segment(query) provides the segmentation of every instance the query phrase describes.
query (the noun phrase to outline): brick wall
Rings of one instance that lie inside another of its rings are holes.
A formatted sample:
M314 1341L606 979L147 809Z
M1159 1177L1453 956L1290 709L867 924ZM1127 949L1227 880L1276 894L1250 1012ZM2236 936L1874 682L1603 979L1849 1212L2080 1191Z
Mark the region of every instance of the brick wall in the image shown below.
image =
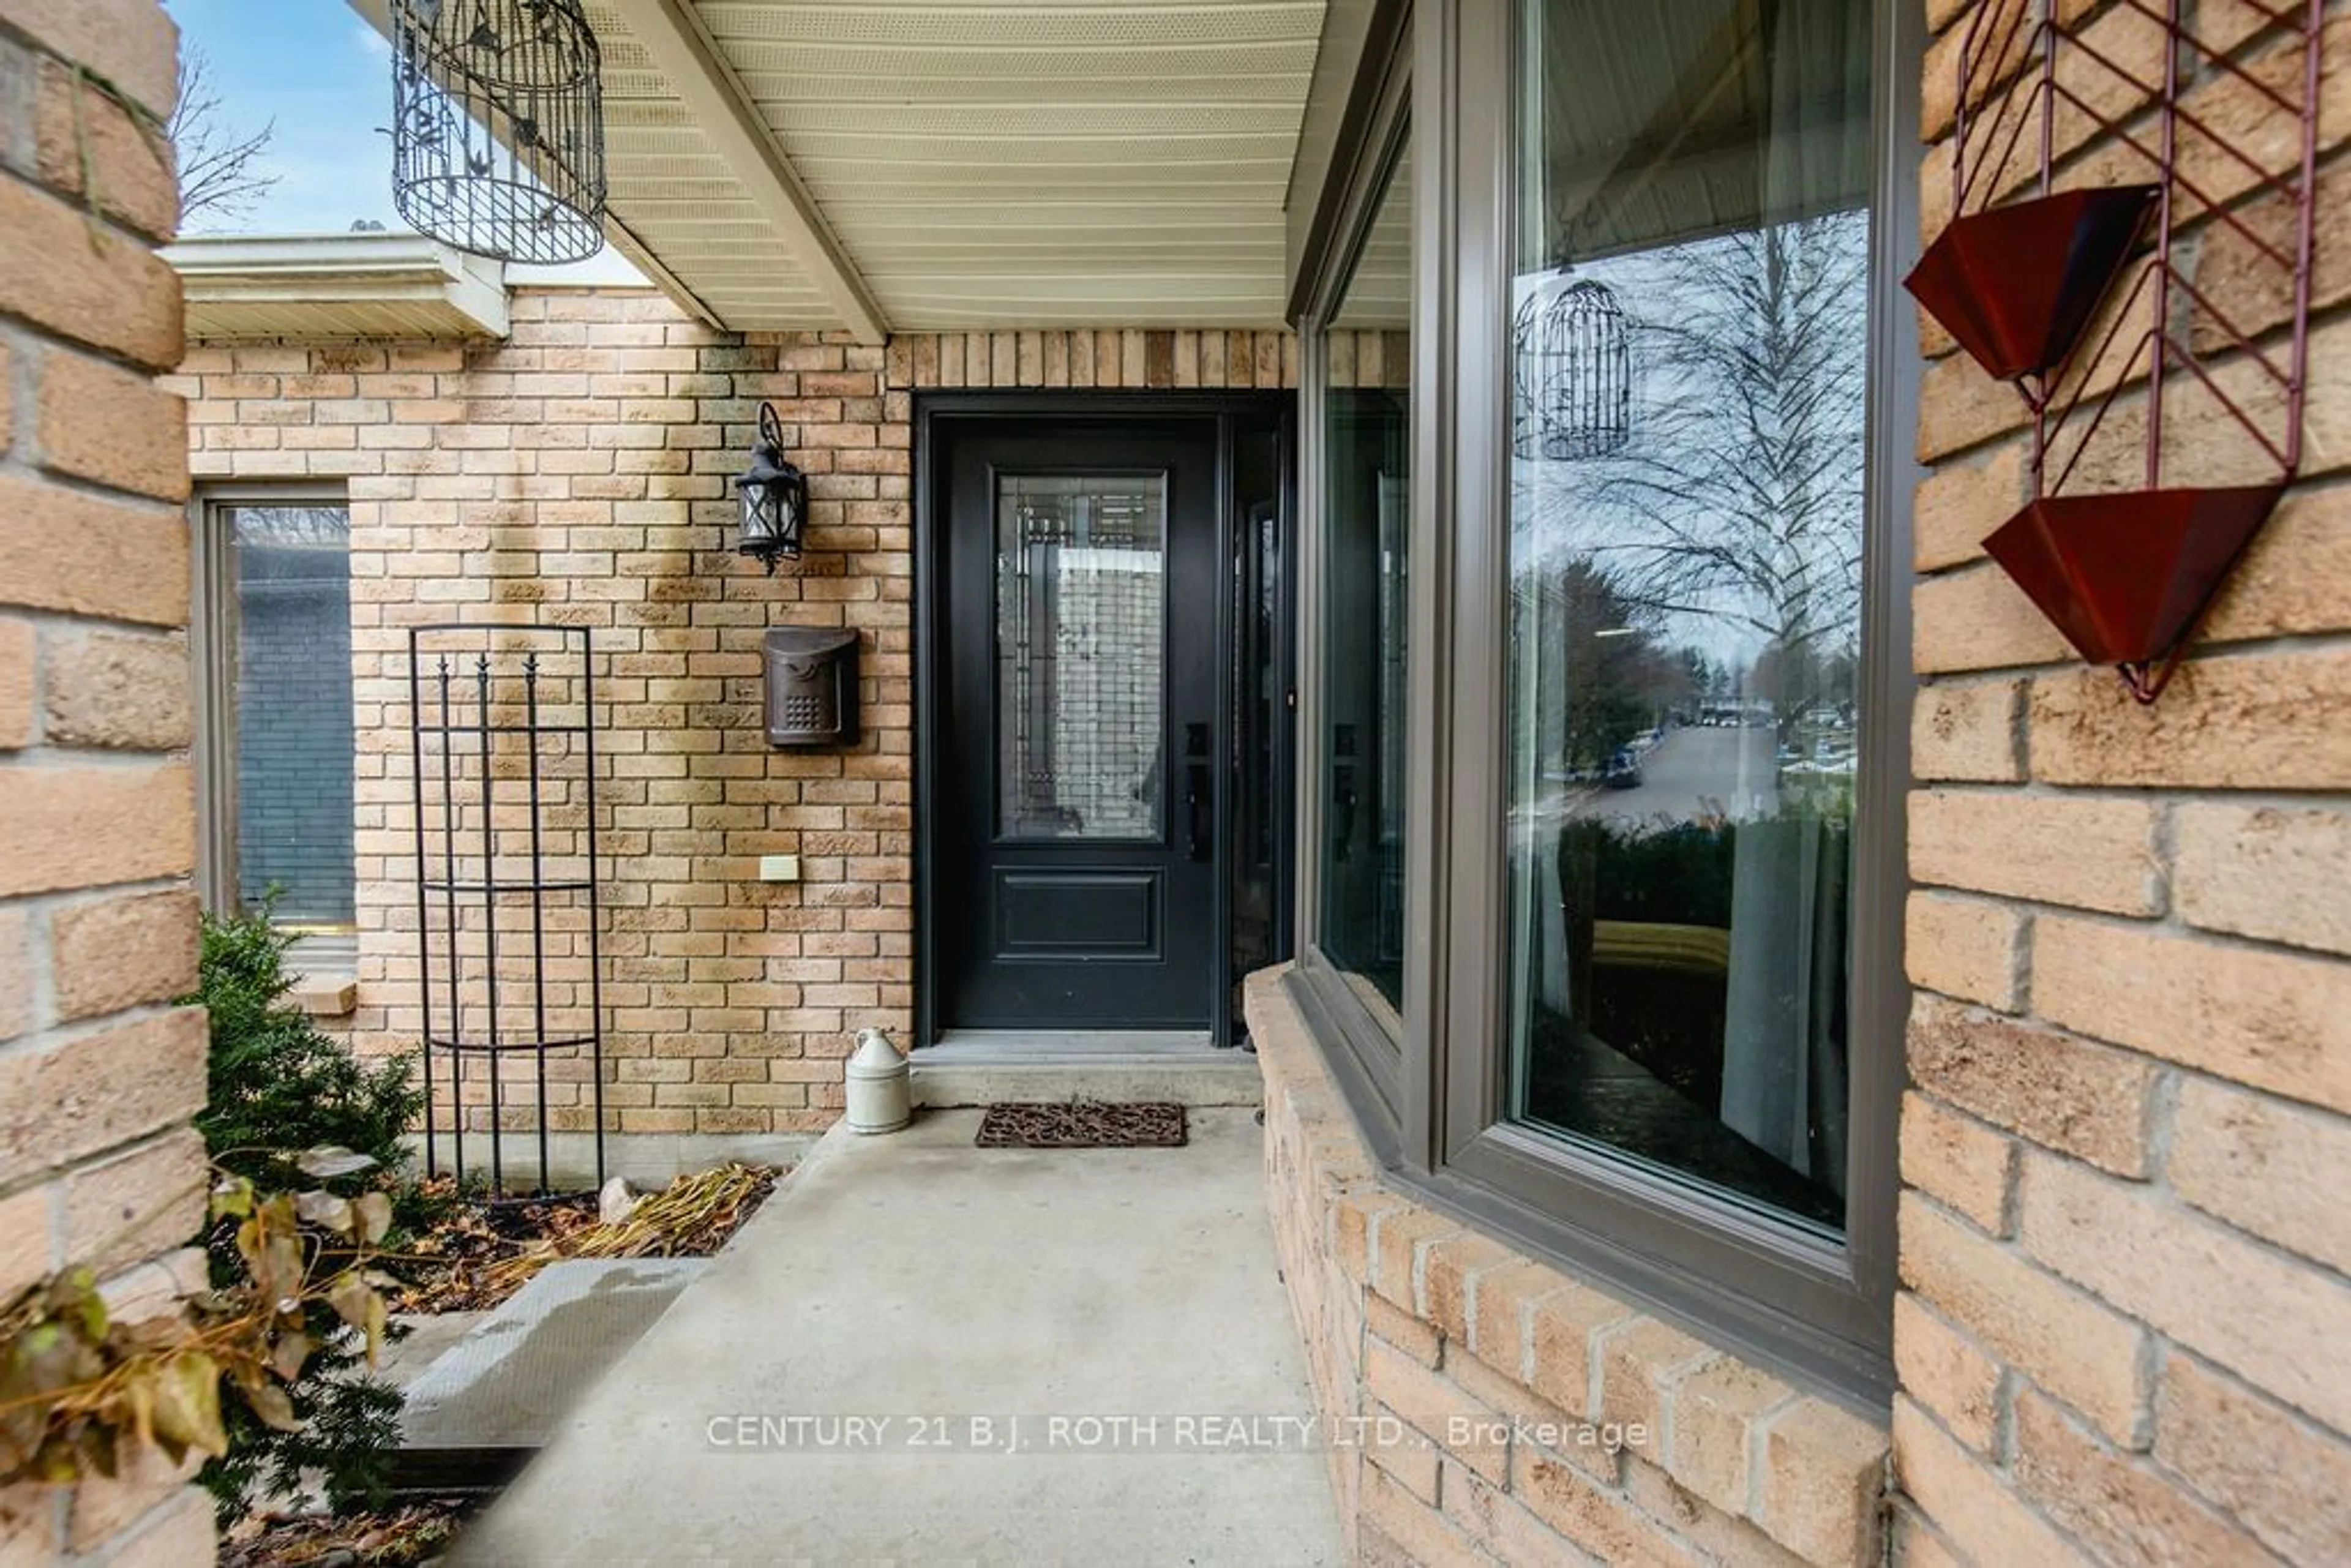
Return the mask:
M190 457L198 481L341 481L350 495L357 730L358 987L347 1028L363 1050L413 1045L418 1034L405 628L421 622L544 622L591 627L599 663L601 808L610 802L603 901L609 1124L621 1132L750 1138L820 1131L839 1114L841 1062L860 1027L908 1032L913 1007L911 407L916 390L973 387L1211 388L1294 385L1295 340L1271 331L1032 331L901 336L881 349L827 335L723 335L646 290L523 289L512 299L512 335L505 342L195 344L172 384L190 398ZM863 632L863 739L848 752L771 750L760 734L760 639L776 625L852 626ZM736 554L731 477L746 465L759 400L777 403L792 460L810 475L806 554L770 578ZM759 883L760 855L799 854L800 883ZM559 1128L587 1125L576 1080L558 1084Z
M1272 969L1248 981L1248 1013L1265 1077L1268 1186L1282 1274L1303 1336L1323 1430L1350 1436L1329 1451L1334 1490L1354 1556L1372 1563L1575 1563L1837 1568L1879 1561L1887 1439L1885 1429L1717 1349L1593 1284L1540 1263L1399 1193L1380 1179L1314 1044Z
M1928 326L1920 453L1934 467L1917 497L1917 705L1908 926L1913 1091L1905 1110L1896 1456L1904 1493L1896 1542L1918 1561L2333 1562L2351 1558L2351 1289L2340 1193L2351 1169L2351 269L2343 142L2351 128L2351 5L2331 5L2306 472L2214 610L2201 650L2154 708L2135 705L2110 672L2083 667L1980 548L2023 496L2021 408ZM1970 6L1931 0L1923 191L1930 214L1947 208L1952 53ZM2284 305L2207 225L2181 231L2198 281L2249 329L2274 329ZM2192 410L2175 427L2173 482L2229 482L2248 465L2218 421ZM2190 85L2198 112L2273 156L2280 117L2241 84L2218 77ZM2159 78L2159 34L2122 6L2071 6L2110 54ZM2290 79L2295 64L2254 33L2250 6L2206 6L2205 16ZM2137 456L2143 415L2134 395L2092 462L2119 472ZM2097 145L2069 155L2059 183L2121 177L2130 161ZM2212 189L2240 189L2243 173L2191 134L2182 150Z
M204 1279L201 1256L177 1246L201 1226L204 1185L201 1143L185 1124L205 1092L204 1017L168 1003L194 986L194 905L184 885L194 846L188 741L186 478L179 400L156 391L151 378L180 357L180 296L173 275L152 253L176 220L171 172L131 116L161 116L175 90L175 31L152 0L0 0L0 1301L68 1264L93 1268L124 1320L168 1309ZM77 1490L25 1486L0 1491L0 1561L155 1563L210 1560L212 1511L179 1472L149 1456Z

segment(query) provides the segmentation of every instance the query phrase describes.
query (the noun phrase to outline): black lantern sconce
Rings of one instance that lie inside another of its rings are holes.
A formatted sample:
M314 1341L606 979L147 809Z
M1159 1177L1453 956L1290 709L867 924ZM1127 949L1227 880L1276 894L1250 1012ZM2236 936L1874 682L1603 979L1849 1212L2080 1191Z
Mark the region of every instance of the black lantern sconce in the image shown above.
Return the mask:
M772 576L778 558L798 559L801 553L801 533L808 508L808 486L805 475L784 456L781 425L772 404L763 402L759 410L758 436L749 467L735 480L740 506L738 553L759 559Z

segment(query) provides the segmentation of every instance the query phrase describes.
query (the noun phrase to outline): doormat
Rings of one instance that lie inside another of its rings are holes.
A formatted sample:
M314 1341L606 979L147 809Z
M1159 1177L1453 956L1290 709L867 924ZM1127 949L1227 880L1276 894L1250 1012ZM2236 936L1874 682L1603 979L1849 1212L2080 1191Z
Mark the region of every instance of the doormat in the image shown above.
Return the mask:
M987 1109L975 1141L980 1147L1071 1148L1076 1147L1178 1147L1188 1143L1185 1106L1172 1103L1108 1103L1081 1101L1049 1103L1010 1103L992 1104Z

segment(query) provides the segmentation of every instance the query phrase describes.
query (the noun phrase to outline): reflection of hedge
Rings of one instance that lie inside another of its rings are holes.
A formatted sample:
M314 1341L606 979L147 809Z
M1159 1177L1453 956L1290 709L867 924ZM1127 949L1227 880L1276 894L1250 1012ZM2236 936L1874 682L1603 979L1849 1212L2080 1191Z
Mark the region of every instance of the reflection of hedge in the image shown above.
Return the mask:
M1590 914L1595 919L1729 927L1736 829L1688 821L1647 833L1625 832L1604 820L1583 819L1571 822L1562 831L1561 856L1562 888L1571 900L1581 880L1576 862L1589 854L1593 902Z
M1709 1113L1720 1104L1729 973L1643 959L1638 927L1677 928L1685 946L1693 927L1729 932L1740 836L1750 836L1748 874L1784 884L1786 902L1774 901L1773 918L1793 922L1801 913L1794 896L1806 834L1818 832L1817 878L1832 887L1843 884L1850 838L1847 821L1810 820L1801 810L1745 822L1685 822L1645 831L1597 819L1580 819L1563 826L1557 852L1571 995L1579 998L1579 1021L1599 1039ZM1843 946L1844 901L1841 895L1819 902L1814 940Z

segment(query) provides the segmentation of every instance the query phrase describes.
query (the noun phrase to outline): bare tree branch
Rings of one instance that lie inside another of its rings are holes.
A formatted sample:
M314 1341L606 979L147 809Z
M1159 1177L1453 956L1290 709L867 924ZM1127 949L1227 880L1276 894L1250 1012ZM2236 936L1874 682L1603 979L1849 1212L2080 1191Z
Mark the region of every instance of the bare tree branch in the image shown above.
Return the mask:
M212 79L209 58L200 47L190 44L183 51L179 95L164 128L176 155L180 192L180 225L183 231L199 214L231 220L244 215L280 178L256 165L274 138L274 119L253 132L228 122Z

